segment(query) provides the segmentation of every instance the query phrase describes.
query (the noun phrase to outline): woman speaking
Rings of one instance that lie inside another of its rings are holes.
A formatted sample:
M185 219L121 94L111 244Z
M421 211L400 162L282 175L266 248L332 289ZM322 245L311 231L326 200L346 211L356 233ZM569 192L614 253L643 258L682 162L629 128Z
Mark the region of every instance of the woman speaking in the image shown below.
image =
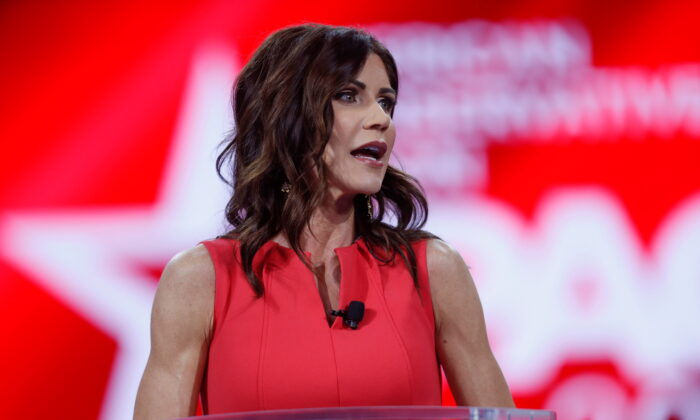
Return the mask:
M234 188L225 211L231 231L178 254L166 266L156 292L151 319L151 352L138 392L134 417L142 420L193 415L200 395L205 414L304 407L392 405L441 405L441 365L459 405L513 407L512 397L488 344L480 301L466 265L456 251L435 236L421 229L427 219L427 203L417 180L388 164L397 135L392 119L399 91L397 66L388 50L370 35L358 29L320 25L303 25L283 29L271 35L257 50L236 81L233 95L235 127L217 160L217 170Z

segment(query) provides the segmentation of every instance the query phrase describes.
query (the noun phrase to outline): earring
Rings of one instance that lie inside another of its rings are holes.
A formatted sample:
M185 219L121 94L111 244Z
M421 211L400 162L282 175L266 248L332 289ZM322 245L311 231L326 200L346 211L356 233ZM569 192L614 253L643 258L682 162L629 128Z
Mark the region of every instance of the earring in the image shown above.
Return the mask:
M282 192L285 193L285 194L290 192L291 186L288 182L286 182L282 184L281 189Z
M371 196L370 195L366 195L367 203L367 215L370 220L372 219L373 215L373 209L372 205Z

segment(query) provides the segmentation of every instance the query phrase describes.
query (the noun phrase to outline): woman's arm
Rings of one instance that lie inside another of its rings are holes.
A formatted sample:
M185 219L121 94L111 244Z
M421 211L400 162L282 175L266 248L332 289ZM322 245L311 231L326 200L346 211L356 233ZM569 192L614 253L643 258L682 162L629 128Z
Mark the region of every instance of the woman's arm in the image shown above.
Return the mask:
M206 359L213 318L214 294L214 268L206 248L202 244L177 255L167 264L157 288L151 316L151 352L138 390L133 419L161 419L190 416L195 414L202 374Z
M457 404L462 405L496 407L514 407L514 403L504 377L491 351L487 337L482 307L472 278L460 254L443 241L434 239L427 243L427 260L431 291L436 321L436 340L438 355Z

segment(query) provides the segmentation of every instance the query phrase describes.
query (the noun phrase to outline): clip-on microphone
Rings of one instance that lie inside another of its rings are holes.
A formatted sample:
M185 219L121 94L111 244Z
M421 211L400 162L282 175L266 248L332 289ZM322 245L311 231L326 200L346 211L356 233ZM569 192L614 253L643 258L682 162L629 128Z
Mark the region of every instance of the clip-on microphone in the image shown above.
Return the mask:
M357 329L359 322L363 319L364 311L364 303L360 301L351 301L348 306L346 310L332 310L331 314L336 316L340 316L343 318L345 325L349 326L352 329Z

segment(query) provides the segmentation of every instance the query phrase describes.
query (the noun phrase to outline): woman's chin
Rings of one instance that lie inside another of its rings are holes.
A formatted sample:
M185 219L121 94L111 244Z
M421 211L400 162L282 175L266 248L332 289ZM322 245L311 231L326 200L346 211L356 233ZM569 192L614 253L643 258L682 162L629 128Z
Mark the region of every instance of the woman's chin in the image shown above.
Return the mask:
M376 193L380 191L381 187L381 184L374 186L369 186L365 188L360 189L359 194L370 195L376 194Z
M381 185L368 185L364 186L358 186L343 188L331 188L327 193L332 200L347 199L351 199L357 196L357 195L368 196L378 193L381 189Z

